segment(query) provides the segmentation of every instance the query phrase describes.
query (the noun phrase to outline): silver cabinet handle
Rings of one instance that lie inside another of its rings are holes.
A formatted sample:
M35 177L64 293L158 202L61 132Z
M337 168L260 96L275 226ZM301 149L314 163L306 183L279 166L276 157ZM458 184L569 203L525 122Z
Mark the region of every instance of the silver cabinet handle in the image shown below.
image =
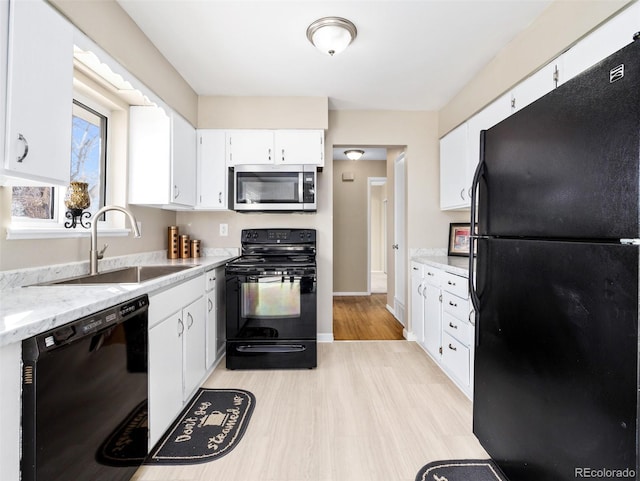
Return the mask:
M435 274L431 272L427 272L427 275L431 277L433 277Z
M182 320L180 319L178 319L178 337L181 337L184 331L184 324Z
M213 308L213 303L210 298L209 300L208 298L208 312L211 312Z
M397 244L393 244L392 247L392 249L398 250L399 249L399 245Z
M177 185L174 185L174 199L177 199L179 197L180 193L180 191Z
M455 286L456 284L455 282L447 281L448 285Z
M24 144L24 150L22 155L18 155L17 160L18 163L22 163L23 160L27 157L29 150L29 148L28 143L25 137L20 133L18 135L18 140L23 142Z
M286 150L282 149L282 160L284 163L285 159L285 151Z
M423 291L422 290L423 284L419 284L421 285L418 285L417 290L419 295L421 296L423 295Z
M471 187L470 187L467 192L468 193L468 197L471 198L472 192L471 193L472 189Z
M451 345L453 344L449 344L448 346L450 350L457 351L457 348L453 346Z
M191 314L189 313L187 313L188 320L187 324L187 328L190 329L193 325L193 318Z
M449 301L449 305L453 307L457 307L457 304L452 302L453 301Z
M222 192L219 192L218 200L219 204L222 204Z
M460 196L462 200L465 200L464 191L466 190L464 189L465 188L461 189Z
M458 326L453 324L452 322L449 322L449 326L454 329L458 329Z
M268 160L271 161L272 159L272 150L270 147L268 150Z

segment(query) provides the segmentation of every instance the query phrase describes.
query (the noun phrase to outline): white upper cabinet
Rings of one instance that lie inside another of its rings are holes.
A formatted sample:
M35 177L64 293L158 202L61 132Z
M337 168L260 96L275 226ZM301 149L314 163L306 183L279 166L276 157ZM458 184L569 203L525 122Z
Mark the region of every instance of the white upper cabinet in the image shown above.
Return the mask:
M551 91L556 88L558 75L562 69L561 64L561 59L558 58L545 66L541 69L514 87L511 93L511 105L512 113L520 110Z
M633 41L633 35L640 30L640 3L635 3L595 30L562 55L564 65L559 77L559 82L563 83L577 75Z
M324 166L324 132L321 130L280 130L275 132L275 141L276 163L281 164L304 164Z
M226 134L227 166L261 164L301 164L316 165L320 167L324 165L324 130L229 130Z
M470 206L467 177L468 162L467 158L468 152L468 124L465 122L440 140L440 206L442 210L465 208Z
M206 210L227 210L228 200L228 170L225 160L225 132L221 130L202 129L197 131L197 197L196 208Z
M274 154L274 132L269 130L236 130L232 131L227 131L226 137L227 143L227 162L229 166L248 164L273 164L275 159Z
M196 131L186 120L174 113L167 114L160 108L152 106L131 106L129 114L129 203L173 208L178 209L191 208L195 205L196 195Z
M15 177L28 184L35 183L67 185L70 178L73 70L73 27L44 0L11 0L9 4L9 27L8 48L6 145L3 169L3 182Z
M174 113L171 118L172 120L172 146L171 153L172 157L171 161L172 191L171 189L172 203L189 206L194 206L196 203L196 169L197 159L196 130L182 117Z

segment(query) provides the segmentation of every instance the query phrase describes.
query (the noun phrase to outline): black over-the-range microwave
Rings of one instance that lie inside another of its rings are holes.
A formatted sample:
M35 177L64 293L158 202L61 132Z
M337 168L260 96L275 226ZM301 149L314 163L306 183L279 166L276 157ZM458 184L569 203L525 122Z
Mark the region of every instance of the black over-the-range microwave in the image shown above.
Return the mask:
M234 210L252 212L285 211L316 211L317 207L316 198L316 186L317 174L315 165L272 165L237 165L230 174L230 204Z

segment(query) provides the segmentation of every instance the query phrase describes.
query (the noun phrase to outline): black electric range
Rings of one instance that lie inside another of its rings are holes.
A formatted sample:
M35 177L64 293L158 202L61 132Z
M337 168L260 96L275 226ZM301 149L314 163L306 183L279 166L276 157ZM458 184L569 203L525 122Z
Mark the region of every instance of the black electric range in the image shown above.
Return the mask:
M230 369L311 368L317 366L317 318L316 231L312 229L248 229L241 232L241 256L226 265L226 280L227 312L226 316L227 342L226 366Z

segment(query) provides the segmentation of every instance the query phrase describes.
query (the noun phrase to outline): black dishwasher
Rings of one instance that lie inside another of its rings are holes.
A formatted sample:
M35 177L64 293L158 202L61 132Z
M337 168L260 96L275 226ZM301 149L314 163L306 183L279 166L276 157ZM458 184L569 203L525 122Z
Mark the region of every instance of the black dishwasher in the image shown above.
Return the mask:
M23 341L22 406L22 458L21 465L23 481L128 481L147 455L148 438L147 415L148 379L148 297L144 295Z

